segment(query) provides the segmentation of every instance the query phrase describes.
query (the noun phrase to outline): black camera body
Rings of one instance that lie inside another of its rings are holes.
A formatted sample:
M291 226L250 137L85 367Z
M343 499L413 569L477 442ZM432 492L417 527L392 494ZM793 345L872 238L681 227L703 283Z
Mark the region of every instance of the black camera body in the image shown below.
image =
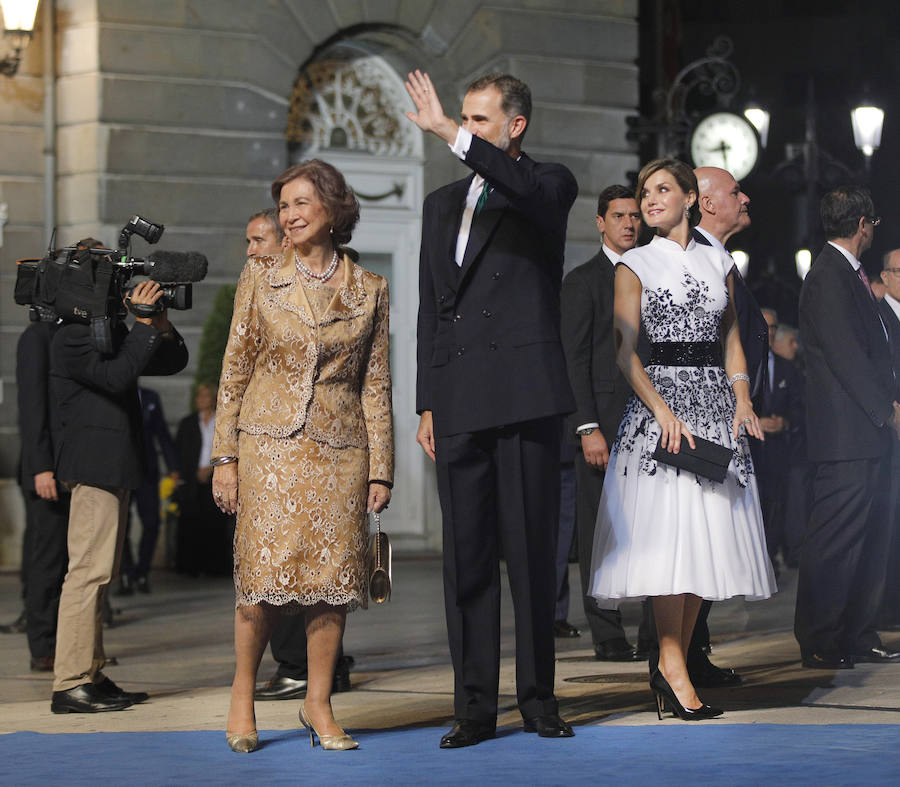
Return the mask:
M190 309L192 304L192 282L205 278L208 264L205 256L196 252L154 252L146 259L129 257L130 236L136 234L155 244L164 232L164 226L135 215L123 228L119 237L119 249L72 247L52 250L41 260L19 260L15 290L16 303L32 306L31 319L43 319L49 312L65 322L78 322L91 325L95 342L100 352L111 352L112 325L125 316L125 306L139 317L150 317L167 309ZM146 276L161 284L162 297L152 305L130 304L130 295L133 289L129 284L133 276Z

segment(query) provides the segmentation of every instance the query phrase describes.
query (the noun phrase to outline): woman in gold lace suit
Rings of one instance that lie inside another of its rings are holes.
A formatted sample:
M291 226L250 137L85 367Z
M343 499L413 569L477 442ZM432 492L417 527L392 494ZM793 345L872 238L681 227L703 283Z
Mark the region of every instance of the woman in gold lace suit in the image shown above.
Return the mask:
M238 513L234 546L236 602L235 629L236 668L227 727L228 743L236 751L252 751L257 745L253 697L257 669L279 611L305 614L308 640L308 689L300 720L329 749L355 749L357 744L335 723L330 704L330 690L347 611L367 604L367 511L381 511L391 498L393 459L387 282L337 251L349 239L359 216L359 204L338 169L313 159L287 169L271 186L288 243L281 255L249 258L238 282L233 317L220 380L213 451L213 494L222 511Z

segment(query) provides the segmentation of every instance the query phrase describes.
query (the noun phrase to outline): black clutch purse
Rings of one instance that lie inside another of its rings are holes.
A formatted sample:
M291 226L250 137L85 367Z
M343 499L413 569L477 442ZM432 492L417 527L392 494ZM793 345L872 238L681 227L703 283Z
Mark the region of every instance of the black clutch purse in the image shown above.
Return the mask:
M656 461L703 476L714 481L721 482L726 478L727 469L732 457L732 450L716 443L696 436L692 437L697 448L691 449L686 437L682 435L679 453L672 453L661 446L659 441L652 457Z

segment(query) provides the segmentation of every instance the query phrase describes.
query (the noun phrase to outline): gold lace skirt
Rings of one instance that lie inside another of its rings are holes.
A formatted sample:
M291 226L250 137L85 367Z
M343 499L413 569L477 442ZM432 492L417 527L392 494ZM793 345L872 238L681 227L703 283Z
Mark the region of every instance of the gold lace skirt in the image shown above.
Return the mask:
M366 570L368 527L365 513L368 490L368 451L352 447L337 449L309 438L302 432L285 439L240 432L238 509L234 543L234 576L237 607L267 602L290 614L319 601L351 610L367 604Z

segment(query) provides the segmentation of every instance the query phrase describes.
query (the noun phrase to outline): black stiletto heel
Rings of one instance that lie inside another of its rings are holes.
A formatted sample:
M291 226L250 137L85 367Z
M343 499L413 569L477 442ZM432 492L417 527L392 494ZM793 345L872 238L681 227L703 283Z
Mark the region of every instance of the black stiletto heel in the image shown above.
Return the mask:
M660 671L656 669L650 676L650 687L656 697L658 718L662 720L662 714L666 709L667 700L673 713L682 720L689 721L696 721L710 719L722 715L723 710L712 707L704 703L700 708L693 709L684 707L678 699L670 685Z

